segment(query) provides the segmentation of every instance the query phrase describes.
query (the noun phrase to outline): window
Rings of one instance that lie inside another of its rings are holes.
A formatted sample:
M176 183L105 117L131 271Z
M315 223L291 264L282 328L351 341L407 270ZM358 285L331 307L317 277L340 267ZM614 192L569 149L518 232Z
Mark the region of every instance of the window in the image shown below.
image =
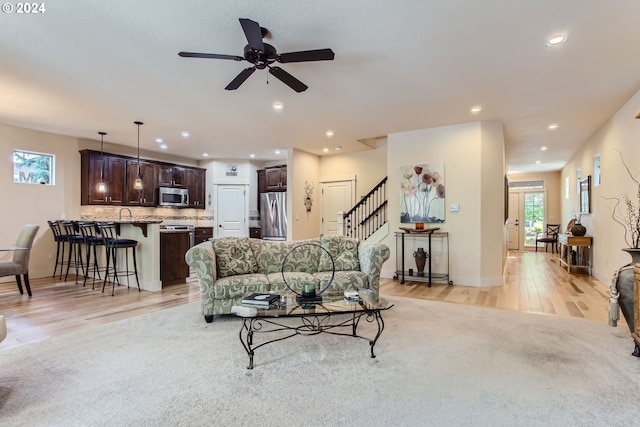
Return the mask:
M53 155L19 150L14 150L13 155L13 182L18 183L45 184L50 185L54 185L54 161L55 159Z
M540 180L535 180L537 181L529 181L509 182L509 188L510 190L519 189L543 189L544 187L544 181Z
M599 186L601 183L600 159L600 154L597 154L593 159L593 166L594 178L593 182L594 186Z

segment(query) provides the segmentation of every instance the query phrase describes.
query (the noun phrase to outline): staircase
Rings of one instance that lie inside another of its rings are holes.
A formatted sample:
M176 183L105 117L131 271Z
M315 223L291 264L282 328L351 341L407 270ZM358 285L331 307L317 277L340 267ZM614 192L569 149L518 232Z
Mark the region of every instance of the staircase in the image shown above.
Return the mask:
M379 241L388 234L387 199L386 185L388 177L386 177L381 181L351 209L347 212L339 216L339 222L342 222L342 227L338 226L338 232L342 231L344 235L362 240Z

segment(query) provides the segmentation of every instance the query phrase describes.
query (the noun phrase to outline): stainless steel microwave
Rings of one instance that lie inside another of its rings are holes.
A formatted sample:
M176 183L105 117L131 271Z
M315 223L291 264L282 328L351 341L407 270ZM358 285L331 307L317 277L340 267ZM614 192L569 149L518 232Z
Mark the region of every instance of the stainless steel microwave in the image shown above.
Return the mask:
M184 188L166 187L159 187L158 192L159 193L158 200L158 206L165 207L186 207L189 205L189 201L188 190Z

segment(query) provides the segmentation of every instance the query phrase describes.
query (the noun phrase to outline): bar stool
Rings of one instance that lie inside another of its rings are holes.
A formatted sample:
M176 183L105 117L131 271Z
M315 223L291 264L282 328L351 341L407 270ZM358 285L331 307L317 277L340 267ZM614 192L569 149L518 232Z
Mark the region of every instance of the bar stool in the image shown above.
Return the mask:
M98 275L98 279L101 280L100 274L100 270L98 263L97 247L105 245L103 237L99 234L98 225L94 222L83 222L78 224L79 229L84 241L86 251L85 262L86 267L83 286L86 286L86 282L88 277L91 266L91 253L93 252L93 275L92 289L95 289L96 272Z
M62 279L62 274L65 263L64 258L64 249L67 237L63 232L61 225L59 221L47 221L48 224L53 234L54 240L56 243L56 257L55 261L54 270L52 277L55 277L58 266L60 266L60 279Z
M99 222L98 225L103 239L106 250L106 261L105 278L103 282L103 293L110 273L110 264L112 261L114 279L112 282L112 297L115 293L115 287L116 281L120 286L119 277L123 275L127 276L127 286L129 289L129 275L135 275L138 288L140 292L140 285L137 271L136 254L137 241L130 239L122 239L117 236L116 224L113 222L103 223ZM117 254L119 250L124 250L126 269L118 271ZM132 253L134 272L129 271L129 262L128 249L132 249Z
M65 240L69 247L69 251L68 258L66 262L67 267L65 275L65 281L67 281L70 268L73 267L76 273L75 283L77 284L78 272L78 265L84 275L84 265L82 261L82 249L81 245L85 242L83 236L77 231L78 227L76 222L72 221L62 221L62 226L64 229Z

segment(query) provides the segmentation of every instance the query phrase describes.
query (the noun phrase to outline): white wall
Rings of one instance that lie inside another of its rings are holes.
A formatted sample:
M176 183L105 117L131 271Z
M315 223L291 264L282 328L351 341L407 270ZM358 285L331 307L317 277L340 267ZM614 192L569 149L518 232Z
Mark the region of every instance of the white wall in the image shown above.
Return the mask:
M444 224L434 224L449 233L450 257L450 275L455 284L474 286L490 286L503 284L502 272L504 245L504 199L503 195L504 167L504 141L501 123L475 122L388 135L387 171L389 178L388 185L389 215L390 230L395 231L401 226L400 219L400 171L402 167L418 164L444 163L446 212ZM395 269L395 238L392 234L382 241L390 247L392 255L383 268L385 277L391 277ZM450 204L459 204L459 212L450 212Z
M80 155L78 151L78 142L76 138L4 125L0 124L0 155L3 160L0 169L0 192L4 200L1 216L2 224L0 228L0 247L14 246L18 232L24 224L38 224L40 228L35 240L30 260L30 277L34 278L52 275L54 262L49 259L49 254L55 254L55 246L52 234L46 221L50 219L77 218L80 214ZM18 149L55 155L55 185L19 184L13 182L13 170L12 155L14 149ZM9 252L0 253L0 260L10 260L13 254ZM2 278L2 281L15 281L14 277Z
M623 166L618 151L622 154L632 174L638 177L640 170L640 120L634 118L640 109L640 90L626 103L612 117L572 158L562 171L562 219L565 224L572 218L572 211L578 210L579 203L576 191L576 170L580 168L582 177L589 175L593 176L593 157L599 154L601 158L601 169L602 185L592 187L591 199L592 205L592 214L583 216L582 222L587 228L587 234L593 235L594 253L593 274L605 284L609 284L613 273L620 267L630 262L630 257L620 249L628 247L624 238L624 229L612 220L611 216L615 201L605 199L615 197L620 198L622 194L627 194L636 205L640 202L636 195L638 189L628 175ZM564 198L564 181L569 176L570 185L569 198Z
M292 166L288 166L287 196L288 212L291 212L289 223L292 234L289 240L299 240L317 237L320 235L321 201L319 194L319 190L320 186L318 181L320 166L320 157L300 150L294 149L292 155ZM310 212L307 212L304 204L305 196L305 181L314 183L313 198L313 204Z
M386 139L378 142L376 149L370 149L356 152L323 156L320 159L320 176L324 178L340 177L356 174L356 198L359 200L377 185L387 174L387 144Z

